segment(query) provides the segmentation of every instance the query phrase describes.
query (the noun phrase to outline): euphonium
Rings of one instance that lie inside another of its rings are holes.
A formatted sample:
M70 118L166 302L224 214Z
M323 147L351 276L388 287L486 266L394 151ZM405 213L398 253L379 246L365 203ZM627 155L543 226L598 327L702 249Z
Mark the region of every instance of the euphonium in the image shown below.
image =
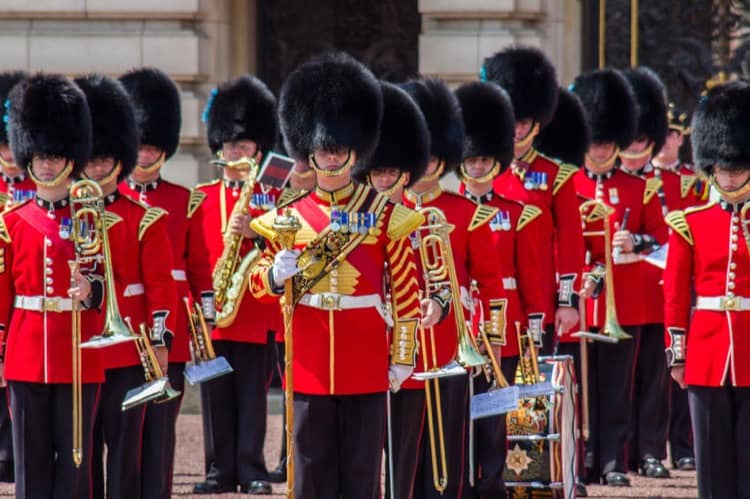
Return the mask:
M216 324L220 327L227 327L233 323L239 310L240 305L247 289L250 268L261 256L260 250L254 247L244 258L240 259L240 254L243 238L242 234L233 234L226 228L223 236L224 246L221 256L217 261L213 273L213 279L214 297L216 309ZM238 214L247 215L259 168L257 162L251 158L244 159L231 163L220 163L226 167L231 167L235 163L250 164L249 173L243 184L237 201L233 208L230 219Z
M232 368L223 356L217 357L214 350L210 332L199 304L193 303L191 307L190 299L186 296L183 300L187 311L192 353L194 364L185 368L184 375L191 385L204 382L232 372Z
M603 237L605 258L604 271L605 303L605 323L600 334L585 332L574 333L575 336L614 343L624 339L631 339L630 335L624 331L618 322L614 289L612 248L611 244L612 236L610 226L610 215L611 209L601 200L594 199L586 201L580 205L579 209L583 230L584 237ZM592 223L601 220L603 225L603 231L593 231L587 230L587 226Z

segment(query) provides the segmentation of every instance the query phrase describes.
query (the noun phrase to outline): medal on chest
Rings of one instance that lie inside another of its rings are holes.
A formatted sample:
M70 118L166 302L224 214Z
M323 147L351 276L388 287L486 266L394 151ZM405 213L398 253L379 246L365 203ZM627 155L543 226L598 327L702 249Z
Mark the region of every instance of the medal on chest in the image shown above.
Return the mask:
M508 231L511 229L511 225L510 212L503 210L497 212L493 218L490 223L490 227L493 232L498 231Z
M337 208L332 208L330 218L330 229L334 232L350 233L354 234L358 233L362 235L370 234L374 234L376 223L375 213L369 212L352 212L341 210Z
M616 187L610 187L608 191L609 200L612 205L616 205L620 202L618 190Z
M71 233L73 224L72 219L67 217L63 217L60 222L59 227L59 235L61 239L66 240L70 238Z
M548 176L546 172L531 171L527 171L524 177L524 188L527 190L537 190L546 191L548 188Z

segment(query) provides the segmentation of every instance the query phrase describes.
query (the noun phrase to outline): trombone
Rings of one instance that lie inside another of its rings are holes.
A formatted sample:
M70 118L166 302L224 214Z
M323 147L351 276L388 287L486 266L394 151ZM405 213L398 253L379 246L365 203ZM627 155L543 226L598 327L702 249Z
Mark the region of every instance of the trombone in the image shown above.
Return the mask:
M619 324L617 317L613 275L613 263L611 241L610 216L612 209L599 199L592 199L582 203L579 208L584 237L603 237L605 261L604 268L605 306L605 322L600 333L594 333L587 331L582 331L572 334L575 337L610 343L616 343L621 340L630 339L631 335L625 332ZM603 226L603 230L588 230L588 225L601 220ZM582 313L586 313L584 304Z

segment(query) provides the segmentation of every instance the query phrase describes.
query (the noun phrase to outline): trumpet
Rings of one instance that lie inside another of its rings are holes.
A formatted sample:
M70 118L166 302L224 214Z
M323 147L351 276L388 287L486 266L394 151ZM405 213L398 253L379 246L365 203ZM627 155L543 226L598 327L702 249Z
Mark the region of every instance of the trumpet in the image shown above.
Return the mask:
M184 297L183 301L187 311L192 353L194 364L186 368L184 372L185 377L191 385L204 382L233 372L232 368L223 356L216 356L209 330L202 309L198 303L191 304L188 297Z
M174 389L171 385L167 376L159 364L149 338L150 336L148 328L144 322L140 324L140 334L135 341L136 346L144 371L146 383L128 391L121 405L123 411L151 401L158 403L166 402L179 396L181 392Z
M614 289L613 270L613 262L611 242L610 216L611 210L602 200L592 199L581 204L579 208L584 237L603 237L605 249L604 279L605 295L605 323L600 334L587 331L582 331L572 334L576 337L611 343L616 343L621 340L630 339L631 335L625 332L618 323ZM602 221L603 229L598 231L587 230L587 225L597 221Z

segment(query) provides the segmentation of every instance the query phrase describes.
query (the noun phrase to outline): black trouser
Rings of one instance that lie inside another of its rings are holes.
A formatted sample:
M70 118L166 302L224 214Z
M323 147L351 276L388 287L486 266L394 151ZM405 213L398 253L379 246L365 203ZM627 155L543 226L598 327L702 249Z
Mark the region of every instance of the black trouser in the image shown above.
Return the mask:
M246 485L255 480L264 480L268 479L263 450L266 430L267 402L267 393L270 380L270 366L274 347L270 345L217 340L213 342L216 355L225 357L233 369L232 373L216 378L201 385L204 404L203 409L210 426L204 430L209 434L213 445L214 461L210 465L206 478L222 485Z
M295 497L301 499L375 499L380 497L381 464L385 432L386 410L386 393L340 396L294 394L294 433Z
M693 426L699 497L703 499L750 499L750 481L747 476L750 469L750 387L707 387L690 385L688 389L688 397Z
M649 456L662 460L666 458L666 445L668 430L669 412L668 375L664 350L664 324L648 324L643 326L637 340L633 374L631 419L628 443L628 457L630 468L637 472L640 461Z
M539 355L551 355L553 354L558 343L558 339L557 334L555 330L554 323L549 324L545 325L542 346L539 350Z
M429 437L425 433L428 429L425 411L425 392L421 389L403 389L395 394L391 394L391 408L393 455L389 456L386 446L386 498L391 499L407 499L412 498L422 435L429 443ZM390 483L389 459L393 458L394 482L394 492L395 498L391 498Z
M176 422L184 393L184 372L185 363L169 363L168 370L168 377L173 388L181 393L179 397L167 402L157 404L153 403L148 403L143 427L142 472L142 499L169 499L171 495L174 461L174 454L176 438Z
M473 488L469 487L468 480L464 488L465 492L462 497L466 499L470 498L487 499L505 499L506 493L502 475L505 464L507 452L506 414L479 419L474 422L475 475L475 484ZM501 358L501 369L506 379L512 384L514 379L519 356ZM474 394L483 393L488 390L489 385L485 376L482 374L474 378ZM467 464L465 477L469 477L469 469Z
M121 411L121 404L128 390L145 383L143 367L139 365L106 370L104 383L101 390L100 401L95 421L92 451L92 486L94 498L123 499L137 499L141 497L141 457L142 431L146 405L140 405L126 411ZM106 460L106 495L103 461L105 442L107 447Z
M627 472L626 448L631 412L631 403L630 399L633 361L637 339L640 330L639 326L626 326L622 328L634 339L622 340L616 344L595 341L590 344L589 353L589 393L590 437L586 451L592 453L591 468L591 478L602 477L613 471L623 473Z
M468 399L468 376L455 376L440 379L441 405L443 421L447 462L448 483L445 492L441 495L433 486L432 456L428 436L423 432L420 445L413 497L417 499L432 498L460 497L462 491L465 486L464 479L465 458L467 438Z
M0 387L0 481L8 480L9 482L12 478L13 464L12 427L8 402L8 393L6 387Z
M285 367L284 363L285 355L285 342L275 342L276 359L276 363L274 367L278 373L279 379L284 380L284 373ZM287 441L286 424L282 422L281 441L280 452L279 456L278 467L281 468L286 466L287 448ZM286 398L285 393L282 393L282 414L285 418L286 410ZM281 385L283 386L283 381Z
M670 454L672 461L676 464L679 459L689 457L694 457L691 422L687 390L682 389L673 379L670 383L670 415L669 438Z
M91 499L91 450L94 420L100 384L82 384L82 414L83 460L80 468L74 465L72 453L72 392L70 384L47 384L10 381L8 385L11 413L13 420L13 440L17 499Z

